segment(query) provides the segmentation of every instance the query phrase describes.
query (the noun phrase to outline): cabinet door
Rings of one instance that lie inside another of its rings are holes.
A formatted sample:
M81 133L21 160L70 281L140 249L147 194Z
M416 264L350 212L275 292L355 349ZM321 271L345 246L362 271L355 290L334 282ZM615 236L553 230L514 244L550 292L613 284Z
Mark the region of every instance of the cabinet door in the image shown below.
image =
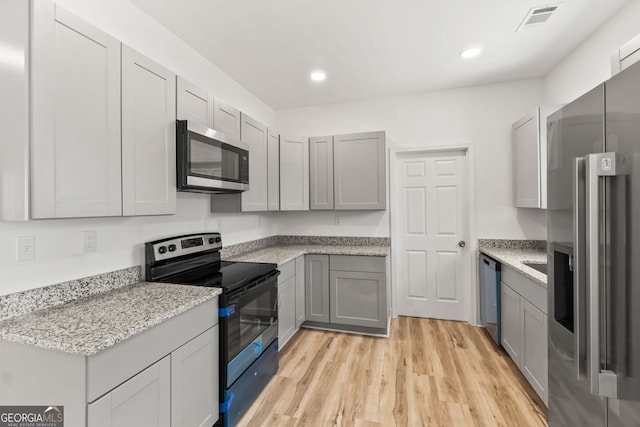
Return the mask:
M295 259L296 271L295 282L296 280L296 310L295 308L296 315L296 319L295 326L297 330L305 320L305 267L304 256L300 256Z
M540 165L539 124L539 118L538 109L531 114L524 117L513 125L512 134L514 182L514 199L516 207L533 207L537 208L541 207Z
M386 279L384 273L376 273L348 271L330 271L330 323L378 328L386 328Z
M333 136L326 137L313 137L309 139L309 169L310 191L310 210L334 210L334 191Z
M309 151L308 138L300 137L294 137L280 136L280 162L281 166L280 179L280 211L294 211L309 210Z
M35 1L33 5L32 78L32 218L45 218L112 216L122 215L121 174L120 42L107 34L49 1Z
M170 374L171 366L170 357L167 356L149 367L88 406L88 427L169 427L171 423L170 409L171 399L171 381Z
M280 148L279 135L271 129L268 129L268 146L267 159L268 163L267 167L268 173L268 211L280 211Z
M175 74L127 46L122 46L122 185L123 215L143 215L174 214L176 210L176 132L175 128L176 106L176 78Z
M214 128L214 100L213 95L178 76L177 79L177 107L176 116L178 120L187 120L192 122L196 122L210 128Z
M520 296L502 281L501 284L501 329L502 345L514 361L519 368L521 365L521 321Z
M327 323L330 321L329 314L329 255L305 255L305 316L307 321L314 321Z
M218 324L171 353L171 427L189 427L193 426L210 427L217 421L219 410L219 382L218 363L219 335Z
M296 283L295 276L293 276L283 282L278 284L278 343L280 348L283 348L295 332L296 326L296 315L295 311L296 307Z
M214 99L214 124L213 128L225 134L233 136L236 138L241 138L241 114L239 110L221 101L217 98Z
M333 136L334 162L334 201L336 210L381 210L386 209L386 171L385 148L385 132L379 132Z
M242 211L268 211L268 206L267 199L268 195L267 190L267 128L262 124L241 112L241 139L249 145L249 190L242 193Z
M522 356L521 354L522 365L521 370L531 385L542 399L547 402L548 365L547 350L547 316L540 310L524 298L521 299L522 309L522 321L523 339Z

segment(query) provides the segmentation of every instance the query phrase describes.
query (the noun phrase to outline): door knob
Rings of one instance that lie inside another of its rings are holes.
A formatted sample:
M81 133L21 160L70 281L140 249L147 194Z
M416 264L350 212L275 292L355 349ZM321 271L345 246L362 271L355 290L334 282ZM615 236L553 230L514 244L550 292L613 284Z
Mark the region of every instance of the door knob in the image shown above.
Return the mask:
M462 240L458 242L458 246L462 248L464 248L466 246L466 242Z

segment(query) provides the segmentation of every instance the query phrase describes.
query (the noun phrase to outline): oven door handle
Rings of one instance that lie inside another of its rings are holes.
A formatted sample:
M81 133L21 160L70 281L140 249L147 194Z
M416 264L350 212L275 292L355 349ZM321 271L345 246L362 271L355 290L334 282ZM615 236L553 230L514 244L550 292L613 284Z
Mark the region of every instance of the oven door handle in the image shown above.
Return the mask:
M281 273L276 270L276 271L268 274L259 278L255 281L243 286L240 290L232 292L228 296L229 299L235 299L257 290L257 288L277 277Z

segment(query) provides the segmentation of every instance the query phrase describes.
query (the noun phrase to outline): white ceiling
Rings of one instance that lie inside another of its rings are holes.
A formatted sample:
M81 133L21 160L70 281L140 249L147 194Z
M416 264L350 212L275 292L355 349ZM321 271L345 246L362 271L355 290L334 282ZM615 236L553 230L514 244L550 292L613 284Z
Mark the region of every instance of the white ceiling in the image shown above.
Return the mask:
M431 90L445 89L543 76L575 47L630 0L566 0L562 1L526 0L166 0L130 0L276 110ZM544 26L516 32L517 28L531 7L559 4L559 9ZM482 44L486 47L483 56L470 61L461 60L459 53L468 45ZM310 82L309 73L318 68L326 70L327 78L323 83Z

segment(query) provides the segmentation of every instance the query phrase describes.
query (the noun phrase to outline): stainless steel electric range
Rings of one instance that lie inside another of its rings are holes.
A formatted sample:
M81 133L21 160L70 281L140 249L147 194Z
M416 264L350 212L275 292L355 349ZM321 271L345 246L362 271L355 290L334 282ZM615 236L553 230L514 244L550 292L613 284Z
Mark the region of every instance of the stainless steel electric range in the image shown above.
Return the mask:
M219 299L220 339L219 367L220 379L220 419L218 424L226 427L234 425L277 371L278 367L277 335L278 325L278 309L277 278L280 273L276 264L221 261L220 252L222 245L220 233L202 233L172 237L145 243L146 280L160 282L222 288L223 292Z

